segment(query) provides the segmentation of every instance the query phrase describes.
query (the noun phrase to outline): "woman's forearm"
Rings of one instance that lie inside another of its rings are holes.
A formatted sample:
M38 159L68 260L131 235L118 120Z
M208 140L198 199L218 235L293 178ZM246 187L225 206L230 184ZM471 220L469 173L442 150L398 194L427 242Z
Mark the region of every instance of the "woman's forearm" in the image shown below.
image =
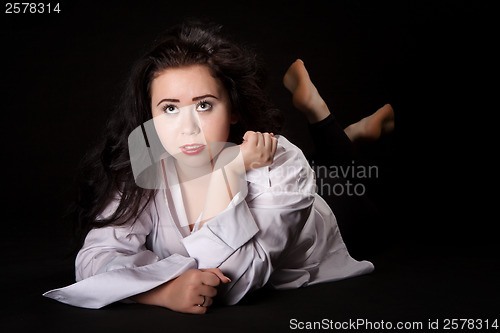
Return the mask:
M217 215L226 209L235 195L241 190L242 186L246 186L246 182L244 178L245 171L245 167L242 156L243 155L239 154L233 160L226 164L225 161L218 161L211 176L208 188L204 209L202 215L202 223L204 223Z

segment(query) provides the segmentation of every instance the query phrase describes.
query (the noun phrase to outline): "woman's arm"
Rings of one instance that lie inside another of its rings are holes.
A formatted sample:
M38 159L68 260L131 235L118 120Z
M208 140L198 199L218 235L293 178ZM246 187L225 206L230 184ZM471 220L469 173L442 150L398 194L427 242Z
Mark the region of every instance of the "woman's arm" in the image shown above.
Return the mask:
M196 260L177 254L173 254L163 259L159 258L156 254L145 247L146 238L151 232L154 221L158 218L154 213L154 209L147 207L134 223L130 222L120 226L110 226L94 229L89 232L82 248L79 252L75 261L76 283L66 287L48 291L43 295L62 302L76 306L88 308L100 308L106 305L146 292L177 278L189 271L197 268ZM111 214L116 208L119 198L118 198L108 206L103 215Z
M277 147L278 139L273 134L247 131L244 137L244 141L240 146L227 148L226 150L220 153L211 176L204 208L202 215L202 224L206 222L226 209L237 193L241 191L242 187L247 185L243 174L249 170L266 166L272 164ZM234 154L237 157L233 158Z
M314 175L299 149L291 146L277 148L273 164L267 168L257 168L248 173L249 180L252 184L248 191L253 199L248 204L244 194L238 193L227 208L209 221L199 230L183 239L183 243L190 256L196 259L200 268L218 267L223 273L231 278L233 282L221 287L224 300L231 304L237 303L247 292L261 287L266 284L275 267L286 252L290 250L309 217L314 200Z

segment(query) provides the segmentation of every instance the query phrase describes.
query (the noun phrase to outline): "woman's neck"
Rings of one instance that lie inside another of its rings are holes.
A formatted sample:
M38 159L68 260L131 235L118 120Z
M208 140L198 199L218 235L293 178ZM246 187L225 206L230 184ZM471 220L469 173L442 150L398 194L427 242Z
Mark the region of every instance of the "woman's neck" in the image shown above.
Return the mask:
M202 177L207 175L211 173L213 169L212 163L206 165L195 167L188 166L183 164L182 165L175 161L175 166L177 173L178 179L180 183L188 182Z

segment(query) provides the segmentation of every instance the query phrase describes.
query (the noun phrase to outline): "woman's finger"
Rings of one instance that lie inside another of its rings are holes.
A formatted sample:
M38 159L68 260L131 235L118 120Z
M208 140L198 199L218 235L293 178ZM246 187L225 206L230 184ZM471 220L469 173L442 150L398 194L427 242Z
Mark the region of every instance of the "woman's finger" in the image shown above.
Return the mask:
M204 296L200 296L198 297L202 300L200 302L196 304L197 306L204 307L208 307L212 305L213 303L213 299L212 297Z
M204 285L215 287L219 285L221 280L220 279L218 276L211 272L202 272L202 276L201 281Z
M205 314L207 311L207 307L203 306L199 306L196 304L192 306L189 312L195 314Z
M271 147L272 138L270 134L268 133L264 133L263 135L264 141L264 145L265 147L270 149L271 150L272 145Z
M190 312L194 314L204 314L207 312L207 308L213 304L213 299L210 297L205 296L201 296L201 295L196 298L195 304L191 307Z
M232 281L227 277L217 268L211 268L209 269L202 269L200 270L204 273L211 273L211 274L216 276L218 280L216 285L214 285L215 281L208 276L204 276L202 279L202 282L207 285L214 286L218 286L219 282L225 283L230 282ZM204 278L206 278L208 283L205 282ZM212 282L212 284L209 283Z
M263 134L260 132L256 132L256 136L257 140L256 145L258 147L262 146L264 144L263 139Z
M252 144L256 144L257 140L256 133L252 131L247 131L244 136L243 138L244 140L245 141Z
M206 301L204 306L207 307L211 306L213 303L213 298L211 297L206 297Z
M278 139L273 137L272 140L272 147L271 152L274 159L274 156L276 152L278 143Z
M197 289L197 291L198 293L207 297L215 297L217 294L217 290L215 287L207 286L209 285L204 285Z
M211 306L213 303L213 297L211 297L204 295L199 295L195 304L196 306L207 307ZM199 302L198 300L199 298Z

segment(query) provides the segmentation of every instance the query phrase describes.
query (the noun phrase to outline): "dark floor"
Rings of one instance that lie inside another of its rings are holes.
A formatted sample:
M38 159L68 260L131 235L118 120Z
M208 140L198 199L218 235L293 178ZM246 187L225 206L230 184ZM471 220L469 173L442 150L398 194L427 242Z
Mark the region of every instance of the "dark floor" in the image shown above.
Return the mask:
M342 281L317 285L295 290L279 291L264 289L248 295L236 306L213 306L206 315L201 316L176 313L162 308L133 304L114 304L99 310L82 309L62 304L41 296L46 290L73 283L73 262L62 256L63 251L55 245L51 248L40 247L40 251L30 256L18 251L13 251L4 264L3 275L7 282L3 295L7 295L10 305L2 312L3 326L9 328L8 332L143 332L150 329L185 332L207 331L228 332L279 332L291 329L301 322L331 320L333 324L363 320L373 323L389 322L395 325L399 322L421 323L426 327L430 321L440 320L442 326L446 318L488 319L490 323L498 319L500 267L493 246L460 246L418 245L414 243L395 244L368 258L375 264L376 270L371 274ZM370 327L363 325L358 328L362 331Z

